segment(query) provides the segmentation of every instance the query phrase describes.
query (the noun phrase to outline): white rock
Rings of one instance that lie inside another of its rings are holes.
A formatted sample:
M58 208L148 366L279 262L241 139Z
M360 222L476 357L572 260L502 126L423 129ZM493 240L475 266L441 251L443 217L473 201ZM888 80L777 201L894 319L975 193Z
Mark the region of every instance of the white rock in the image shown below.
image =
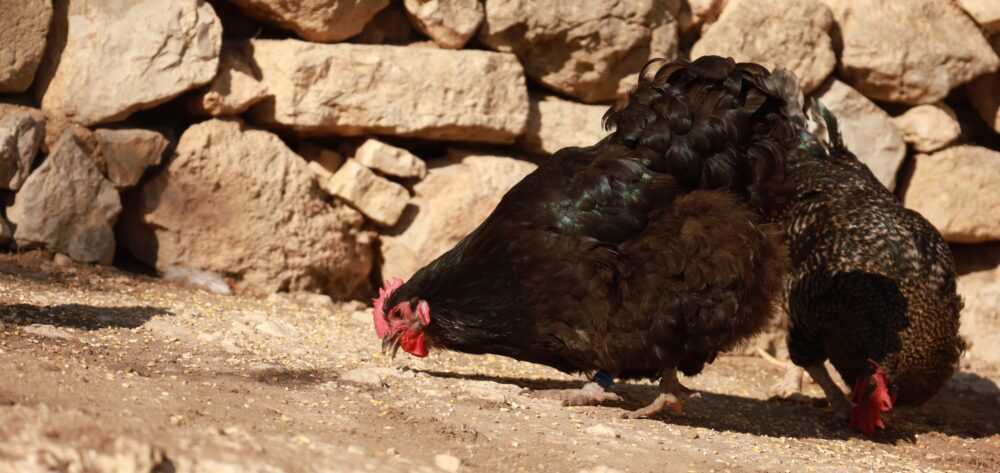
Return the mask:
M871 99L916 104L934 103L941 100L955 87L963 84L978 76L995 70L1000 61L976 25L954 2L935 0L909 0L904 2L893 0L823 0L832 10L837 21L843 42L837 76Z
M43 66L40 70L38 91L43 110L65 116L78 123L90 125L121 120L137 110L153 107L209 82L216 74L222 38L222 26L209 3L198 0L131 0L125 9L121 3L101 0L75 0L67 5L61 1L56 3L54 29ZM65 46L59 49L65 38Z
M0 189L17 190L27 178L44 138L46 120L42 114L37 110L6 104L0 104Z
M587 0L560 2L521 0L491 0L486 2L486 19L480 30L479 39L491 49L514 53L521 61L528 76L553 90L590 102L607 101L622 96L635 85L638 72L650 58L676 58L678 51L678 25L672 13L680 9L680 1L621 0L610 4L602 0Z
M973 18L986 33L991 33L1000 32L1000 3L995 0L958 0L958 4Z
M503 156L479 155L469 152L453 151L448 158L431 161L427 177L414 186L413 211L406 213L397 226L380 235L383 260L382 271L383 280L395 275L407 279L417 270L451 248L481 223L493 210L505 193L525 176L536 168L534 164Z
M429 139L510 143L524 130L528 109L527 91L521 66L513 55L470 50L456 51L435 49L345 44L323 45L291 40L253 40L254 59L262 72L262 80L273 96L273 100L266 100L251 109L254 117L264 123L285 126L304 134L362 135L370 133L411 136Z
M981 76L968 84L966 90L969 100L979 113L982 118L995 132L1000 133L1000 73L994 73Z
M0 42L3 46L0 50L0 93L18 93L26 91L31 85L45 52L46 40L53 13L51 0L17 0L17 2L3 2L3 15L0 15Z
M382 173L405 178L423 178L427 171L425 162L405 149L390 145L375 139L368 139L356 150L354 158L357 162Z
M453 49L461 49L471 37L475 35L485 16L482 4L479 0L404 0L404 5L415 26L422 32L430 37L439 47Z
M271 319L258 324L254 327L256 330L264 334L280 338L291 339L297 335L298 331L291 325L283 321L274 319Z
M621 435L608 425L602 424L595 424L585 429L586 432L592 434L602 436L615 438L619 438Z
M837 80L833 80L815 92L816 97L836 115L845 144L858 158L868 166L881 183L891 190L895 187L897 172L906 155L906 146L901 134L888 114L853 88Z
M352 297L365 289L371 264L370 234L361 231L362 216L343 204L328 204L312 183L314 179L305 162L288 148L278 137L268 132L246 128L239 122L213 119L188 128L181 137L173 157L160 173L142 186L139 196L129 200L124 220L119 228L123 245L140 260L161 269L174 265L203 269L233 277L235 292L265 294L283 290L319 290L338 298Z
M535 153L551 154L565 147L578 146L589 146L595 144L607 135L602 122L604 113L608 110L607 106L582 104L564 100L554 96L532 94L527 128L518 143L522 148Z
M28 176L7 212L8 219L17 226L13 236L20 247L43 246L67 254L76 261L111 264L115 250L114 225L122 208L119 196L112 183L103 176L92 160L93 151L71 132L66 132L44 162Z
M103 168L106 175L115 185L119 189L131 187L138 183L147 167L158 165L169 143L162 134L150 130L138 129L99 129L93 132L99 146L99 166Z
M939 229L946 240L959 243L974 243L992 240L1000 240L1000 219L997 212L1000 207L1000 190L995 186L1000 180L1000 152L977 146L964 145L947 148L930 155L917 155L914 160L914 170L904 197L904 205L920 213Z
M162 276L165 280L176 281L198 287L215 294L228 295L232 293L231 289L226 281L224 276L217 272L209 271L177 265L172 265L164 268L162 272Z
M834 22L832 14L826 6L818 0L777 0L766 2L751 0L730 0L716 22L709 27L691 50L691 57L714 55L733 58L739 62L757 62L770 69L780 65L792 71L796 76L804 93L809 93L818 87L833 70L837 61L829 34Z
M260 82L259 77L250 64L250 53L245 50L246 43L224 43L221 50L218 72L209 85L188 97L186 102L189 110L194 114L220 117L238 115L267 96L267 88Z
M233 0L245 13L262 21L274 23L295 33L306 40L321 42L332 42L345 40L360 33L368 22L381 10L389 4L389 0Z
M338 171L328 178L318 180L320 187L331 195L337 196L379 224L386 226L392 226L398 221L410 197L408 191L402 186L379 176L353 159L348 159Z
M945 147L954 142L961 133L961 127L953 110L943 103L925 105L919 105L910 109L892 120L901 133L904 141L911 144L917 152L933 152Z
M446 472L453 473L458 471L461 466L461 460L453 455L447 454L437 454L434 458L435 465Z

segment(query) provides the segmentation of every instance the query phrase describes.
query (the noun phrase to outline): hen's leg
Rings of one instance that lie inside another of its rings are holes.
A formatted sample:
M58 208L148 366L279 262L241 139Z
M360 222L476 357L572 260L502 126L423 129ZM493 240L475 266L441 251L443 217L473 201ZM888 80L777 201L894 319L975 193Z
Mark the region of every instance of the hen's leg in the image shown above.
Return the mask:
M649 417L666 410L670 410L676 414L681 414L683 411L683 399L692 395L693 391L683 386L677 378L677 373L675 367L665 371L660 379L659 388L660 393L654 401L647 406L626 414L623 417L634 419Z
M801 393L804 369L792 363L789 362L787 370L782 379L771 387L771 393L777 398L787 399Z
M851 410L853 406L845 394L836 384L823 364L816 364L805 368L812 378L823 390L834 411L834 414L839 418L849 418Z
M594 376L592 381L586 384L581 389L558 389L533 391L532 394L537 397L562 401L564 406L576 406L601 405L610 402L621 402L622 398L617 394L606 390L612 385L612 377L602 372L600 372Z

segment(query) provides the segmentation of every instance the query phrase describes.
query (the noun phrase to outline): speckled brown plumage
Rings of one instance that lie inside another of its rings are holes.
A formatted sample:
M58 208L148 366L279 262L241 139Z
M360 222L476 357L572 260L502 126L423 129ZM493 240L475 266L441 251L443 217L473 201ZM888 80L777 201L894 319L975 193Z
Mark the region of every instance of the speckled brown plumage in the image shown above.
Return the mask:
M787 299L791 325L788 343L792 362L806 368L829 359L848 385L873 373L867 359L878 362L888 374L890 391L897 405L920 404L936 393L953 373L964 345L958 334L961 301L956 292L954 265L950 250L938 231L918 213L906 209L840 141L832 115L825 115L832 134L828 148L806 143L788 159L788 182L793 186L787 204L773 210L772 218L783 223L794 266Z

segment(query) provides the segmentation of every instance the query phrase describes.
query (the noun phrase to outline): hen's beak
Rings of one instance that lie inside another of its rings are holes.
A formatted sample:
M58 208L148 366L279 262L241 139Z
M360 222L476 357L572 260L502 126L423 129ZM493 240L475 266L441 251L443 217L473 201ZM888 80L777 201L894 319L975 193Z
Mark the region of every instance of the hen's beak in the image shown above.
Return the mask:
M390 355L390 358L394 358L400 346L401 341L399 332L393 332L386 335L382 342L382 354L385 355L388 351Z

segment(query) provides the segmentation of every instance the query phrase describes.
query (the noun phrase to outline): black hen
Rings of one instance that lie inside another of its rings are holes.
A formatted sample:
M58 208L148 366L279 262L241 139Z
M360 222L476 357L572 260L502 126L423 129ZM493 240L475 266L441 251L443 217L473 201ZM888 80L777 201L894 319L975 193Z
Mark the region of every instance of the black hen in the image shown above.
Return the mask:
M876 427L885 428L880 415L896 405L920 404L936 393L953 373L964 345L958 334L961 301L956 292L954 265L950 250L938 231L920 215L905 208L843 144L837 130L836 118L818 103L809 109L817 126L828 129L828 144L821 144L804 133L801 149L788 155L786 204L773 207L771 217L783 224L794 266L789 286L787 311L790 317L789 352L794 364L778 387L780 395L789 395L801 389L802 367L816 380L839 415L847 417L852 405L831 378L823 364L828 358L847 384L854 386L853 399L856 405L850 415L850 425L870 436ZM808 122L800 107L788 113L798 122Z
M625 106L609 111L604 122L616 131L592 147L563 149L508 192L491 215L454 248L418 272L407 283L394 279L375 302L375 326L386 350L402 349L421 357L432 347L477 354L492 353L550 366L566 372L602 372L622 378L661 378L661 394L652 405L633 413L641 417L667 408L678 409L685 390L676 379L676 369L693 376L718 355L758 332L772 312L789 264L777 230L763 223L766 188L780 183L786 149L794 136L766 68L706 56L695 61L664 63L651 78L643 77ZM569 395L569 403L597 402L617 398L593 382Z

